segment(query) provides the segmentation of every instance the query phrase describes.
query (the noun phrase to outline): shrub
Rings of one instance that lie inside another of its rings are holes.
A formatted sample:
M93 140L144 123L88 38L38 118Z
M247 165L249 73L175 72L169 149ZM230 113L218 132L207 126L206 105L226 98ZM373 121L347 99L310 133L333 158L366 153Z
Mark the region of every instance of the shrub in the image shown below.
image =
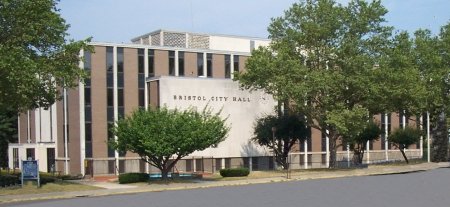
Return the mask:
M120 184L133 183L140 182L144 182L148 181L149 177L147 173L126 173L124 174L120 174L118 178Z
M14 185L20 183L19 179L15 176L9 175L0 175L0 187L8 187L6 186Z
M220 175L223 177L235 177L248 176L250 172L248 168L233 168L231 169L221 169L220 171Z

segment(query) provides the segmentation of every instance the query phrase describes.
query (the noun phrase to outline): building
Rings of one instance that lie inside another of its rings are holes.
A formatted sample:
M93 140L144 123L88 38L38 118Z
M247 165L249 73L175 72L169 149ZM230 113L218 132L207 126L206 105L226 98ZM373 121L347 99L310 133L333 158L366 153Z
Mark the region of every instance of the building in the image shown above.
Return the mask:
M108 140L114 138L108 129L120 118L139 108L146 108L150 104L156 106L166 105L171 108L185 108L190 106L203 107L207 105L217 110L222 109L223 115L228 116L231 130L227 139L216 148L197 152L179 162L176 170L185 171L214 171L225 167L246 166L256 170L274 168L270 152L250 142L254 120L259 116L273 112L275 102L271 96L257 91L252 92L240 90L237 83L232 81L233 73L245 70L245 63L253 48L270 44L268 39L224 35L215 35L159 30L132 39L132 44L100 43L90 43L94 47L95 53L80 51L85 60L79 64L90 74L90 78L76 88L63 91L63 100L56 103L48 109L39 108L20 115L18 122L19 134L17 142L9 145L10 168L20 168L20 160L31 158L39 160L41 171L58 171L69 174L96 175L114 174L126 172L146 172L155 170L133 153L119 154L108 146ZM328 162L327 138L318 131L313 130L312 137L297 147L291 158L292 168L326 167ZM366 162L402 158L397 150L390 150L390 146L383 138L378 141L370 144L366 156ZM404 117L392 114L385 117L380 115L376 117L387 131L393 128L410 124ZM344 144L338 154L338 159L348 164L350 152ZM412 149L407 151L410 156L421 156L421 150Z

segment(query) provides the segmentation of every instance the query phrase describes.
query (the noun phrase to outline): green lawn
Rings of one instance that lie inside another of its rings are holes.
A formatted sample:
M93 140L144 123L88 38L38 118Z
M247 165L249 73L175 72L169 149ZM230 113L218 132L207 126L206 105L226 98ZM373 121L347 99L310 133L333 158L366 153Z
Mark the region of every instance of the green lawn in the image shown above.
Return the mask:
M79 184L68 182L60 181L62 182L48 183L44 185L43 185L39 188L37 188L37 186L36 182L27 181L23 187L23 188L19 185L15 187L4 188L0 188L0 195L14 195L37 194L44 193L59 192L82 191L89 190L93 190L100 189L102 188L97 187Z

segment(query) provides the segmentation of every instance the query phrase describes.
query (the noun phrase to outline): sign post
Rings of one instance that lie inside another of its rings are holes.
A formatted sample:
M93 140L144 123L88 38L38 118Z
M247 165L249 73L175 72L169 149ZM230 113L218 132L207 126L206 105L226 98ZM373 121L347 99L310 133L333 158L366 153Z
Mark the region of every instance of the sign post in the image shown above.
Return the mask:
M21 178L22 188L23 186L24 180L37 180L37 186L40 187L40 183L39 168L38 160L22 160L22 169Z

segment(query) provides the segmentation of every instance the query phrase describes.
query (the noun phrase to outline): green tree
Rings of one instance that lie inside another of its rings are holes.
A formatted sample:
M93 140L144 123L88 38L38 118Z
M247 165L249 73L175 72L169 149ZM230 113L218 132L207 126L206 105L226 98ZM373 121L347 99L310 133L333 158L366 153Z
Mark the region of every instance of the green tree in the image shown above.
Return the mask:
M336 167L336 158L337 142L342 136L336 126L328 122L328 113L345 109L352 111L355 106L364 108L371 114L376 114L388 110L387 98L382 94L389 89L379 83L383 78L382 71L378 70L389 47L392 27L383 26L384 20L383 16L388 12L378 0L369 3L361 0L350 1L346 6L341 5L332 0L307 0L292 5L292 7L285 11L284 16L273 19L268 29L272 43L266 48L259 48L253 51L246 65L247 71L235 76L243 88L252 89L263 89L279 100L287 99L293 104L289 108L307 117L306 123L311 127L317 129L329 137L330 161L330 167Z
M179 160L197 150L203 150L209 147L216 146L226 138L229 129L225 124L225 120L220 118L218 113L212 113L211 110L205 108L201 113L192 108L184 111L176 110L172 110L165 108L154 108L150 107L147 111L141 110L135 111L132 115L118 121L116 126L112 129L118 140L111 143L112 147L122 152L129 151L136 153L144 160L161 171L163 180L167 178L168 173Z
M39 107L48 107L60 98L60 87L72 88L78 85L78 81L85 76L83 70L78 67L80 59L79 54L80 50L88 48L87 41L67 41L67 30L69 26L58 12L56 0L39 0L29 1L7 0L0 0L0 108L9 107L15 108L18 112Z
M0 108L0 167L7 167L8 165L8 143L13 142L16 138L17 140L17 115L15 111L10 108Z
M362 164L363 157L366 150L367 143L377 140L381 134L381 130L379 126L370 119L369 114L367 109L356 106L352 110L344 109L340 110L336 110L327 114L327 123L336 127L342 137L343 143L348 144L353 151L353 163L357 165Z
M287 160L290 151L295 144L304 141L310 134L310 129L306 125L303 120L303 118L297 115L284 115L280 116L268 115L258 119L254 128L254 136L252 140L262 146L267 147L273 151L275 157L275 161L284 169L288 169L289 167Z
M2 114L10 116L2 118L2 124L7 120L13 119L21 112L39 107L48 107L61 98L60 89L76 87L79 81L85 77L83 70L78 67L80 59L79 54L81 49L91 49L86 43L90 40L80 41L67 41L67 35L68 25L58 12L57 5L57 0L35 0L31 1L9 0L0 0L0 109ZM7 128L15 126L10 124L3 124L0 128L0 135L9 137L1 137L0 148L7 149L8 142L14 138L10 132L16 130ZM2 153L1 159L7 159Z
M389 137L389 141L400 150L406 162L408 163L408 160L406 155L405 154L404 150L408 148L411 145L417 143L422 135L422 133L419 129L406 126L408 127L402 128L398 128L395 130L393 132Z

